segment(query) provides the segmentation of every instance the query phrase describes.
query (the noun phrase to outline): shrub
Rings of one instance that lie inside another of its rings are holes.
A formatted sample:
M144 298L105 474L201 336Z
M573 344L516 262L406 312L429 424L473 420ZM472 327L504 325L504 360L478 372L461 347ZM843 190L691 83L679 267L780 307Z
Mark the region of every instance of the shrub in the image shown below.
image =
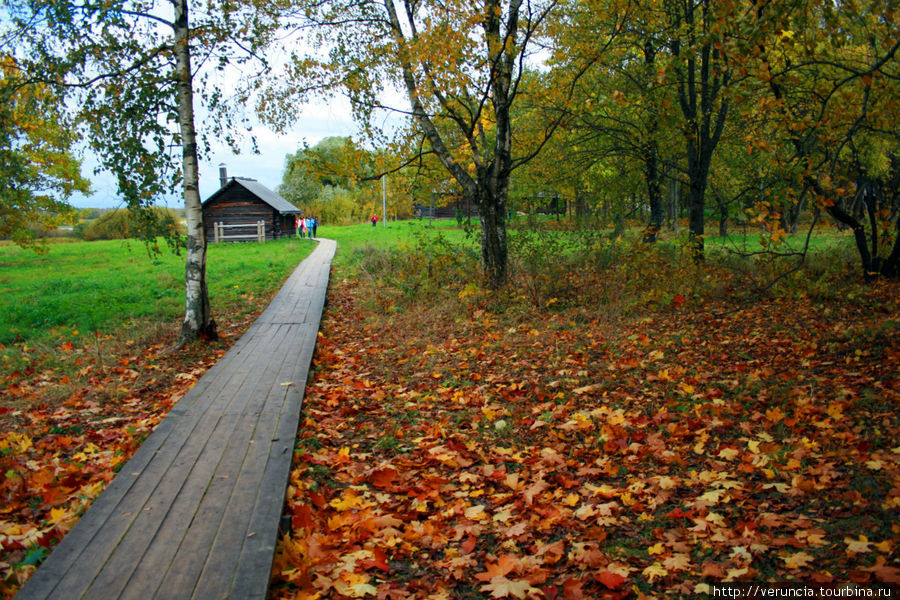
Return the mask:
M158 236L171 237L185 234L183 227L179 224L175 212L170 209L162 207L143 208L138 212L123 209L107 212L100 217L83 228L83 236L86 241L125 239L146 239Z

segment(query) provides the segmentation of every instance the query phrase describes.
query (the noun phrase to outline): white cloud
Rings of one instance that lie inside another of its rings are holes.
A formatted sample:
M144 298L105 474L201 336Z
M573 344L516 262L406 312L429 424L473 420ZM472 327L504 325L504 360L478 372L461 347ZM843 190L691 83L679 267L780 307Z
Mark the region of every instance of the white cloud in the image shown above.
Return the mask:
M200 170L200 193L203 200L219 188L219 164L225 163L229 177L236 176L253 178L274 191L281 183L286 155L294 153L303 146L304 141L311 146L327 136L349 136L357 131L351 117L349 103L343 98L336 98L327 103L321 102L300 107L300 115L295 126L287 133L280 133L254 119L252 129L257 141L258 154L254 153L249 139L242 140L236 155L224 141L212 141L209 156L201 157ZM72 206L111 208L123 205L117 196L115 178L111 173L92 174L98 160L92 155L86 152L82 171L85 177L91 180L95 193L90 196L78 195L71 200ZM183 200L178 195L164 199L163 204L173 207L183 207ZM199 121L198 129L204 125Z

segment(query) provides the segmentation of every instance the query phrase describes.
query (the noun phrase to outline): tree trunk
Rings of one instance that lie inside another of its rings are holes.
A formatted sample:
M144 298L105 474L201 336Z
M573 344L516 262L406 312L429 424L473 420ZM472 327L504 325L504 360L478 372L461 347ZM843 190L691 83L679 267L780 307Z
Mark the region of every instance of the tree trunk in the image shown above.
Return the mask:
M646 154L644 163L650 213L649 223L643 239L644 243L655 243L662 228L664 213L663 202L661 190L660 172L658 166L658 151L655 142L651 142Z
M726 202L719 190L714 186L712 186L714 196L716 200L719 213L719 237L727 237L728 206L729 202Z
M506 282L507 274L507 261L508 255L506 235L506 202L505 198L492 197L486 194L478 200L482 232L481 235L482 265L487 284L490 289L499 289Z
M673 177L669 182L669 213L671 220L670 224L672 232L677 236L679 232L679 226L678 221L680 209L679 206L679 182Z
M705 196L706 178L692 172L696 169L691 169L690 179L689 218L689 237L691 249L691 253L694 261L699 262L704 259L704 234L705 220L704 216L705 206Z
M215 322L212 317L206 280L206 253L207 249L199 189L199 173L194 118L187 0L175 0L174 40L176 57L178 114L183 152L183 192L187 224L186 293L185 314L178 347L182 347L201 335L214 340L217 336Z
M729 84L730 78L725 60L716 44L703 33L709 30L713 18L711 0L702 0L698 3L672 4L675 10L674 23L680 27L684 26L684 34L688 44L684 47L679 33L670 42L670 51L682 62L676 61L676 71L678 79L678 99L685 122L683 128L686 144L690 193L689 204L689 235L694 261L703 261L704 245L703 241L704 225L705 194L713 153L722 135L729 105L722 93Z

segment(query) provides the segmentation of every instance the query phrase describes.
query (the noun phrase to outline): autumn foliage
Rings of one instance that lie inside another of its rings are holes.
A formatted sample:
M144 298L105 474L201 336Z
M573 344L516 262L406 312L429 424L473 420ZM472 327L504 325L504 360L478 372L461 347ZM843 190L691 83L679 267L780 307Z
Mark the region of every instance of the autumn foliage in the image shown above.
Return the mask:
M605 598L691 596L721 582L764 581L898 585L900 446L897 441L900 344L896 336L896 287L876 288L851 301L773 300L696 303L681 294L664 308L635 317L615 318L590 308L522 311L498 299L465 297L454 313L423 305L385 312L373 299L369 280L336 280L332 285L297 443L286 514L292 524L280 540L270 598Z
M0 379L0 596L10 599L118 472L179 398L218 360L255 317L259 310L239 318L229 316L224 320L226 337L215 344L196 345L180 353L172 353L174 326L155 342L114 340L111 335L85 339L76 331L56 349L61 365L51 369L47 364L15 371ZM104 354L97 355L99 343Z

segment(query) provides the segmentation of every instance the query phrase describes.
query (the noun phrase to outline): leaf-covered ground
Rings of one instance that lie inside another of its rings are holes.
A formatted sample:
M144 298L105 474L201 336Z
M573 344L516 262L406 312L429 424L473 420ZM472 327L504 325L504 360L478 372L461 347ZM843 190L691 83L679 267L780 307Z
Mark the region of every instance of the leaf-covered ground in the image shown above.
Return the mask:
M0 597L11 598L110 481L176 401L223 355L259 313L258 309L240 317L218 316L223 338L213 343L197 344L182 352L171 353L177 322L166 329L171 335L148 344L141 341L85 338L76 331L56 350L60 361L56 368L43 367L11 373L0 381Z
M900 416L900 339L897 334L897 286L872 289L864 297L820 304L807 300L761 300L742 306L693 306L678 299L670 309L645 318L613 321L584 311L550 311L540 315L496 314L475 302L455 319L423 308L403 315L376 315L362 299L360 283L333 280L315 362L315 375L307 390L287 505L292 527L279 542L271 598L588 598L692 595L720 582L747 581L883 584L900 583Z

